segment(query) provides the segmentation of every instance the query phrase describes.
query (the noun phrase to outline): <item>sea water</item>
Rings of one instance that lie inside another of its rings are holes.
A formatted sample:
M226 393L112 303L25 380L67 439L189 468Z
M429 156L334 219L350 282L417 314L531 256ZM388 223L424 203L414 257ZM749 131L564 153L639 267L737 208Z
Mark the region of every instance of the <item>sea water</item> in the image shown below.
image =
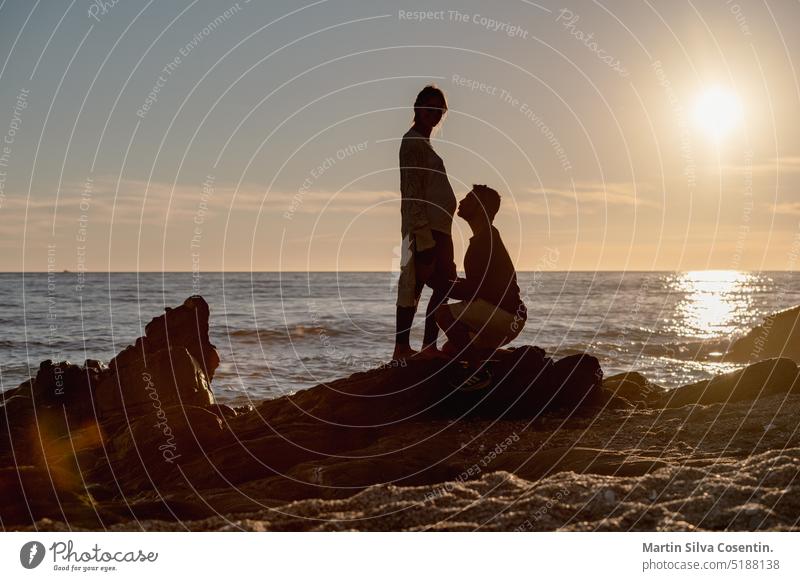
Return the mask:
M380 365L391 359L395 320L396 272L239 273L79 273L58 273L0 273L0 387L8 390L36 373L40 360L68 360L80 363L89 357L106 362L144 332L144 326L167 306L176 306L193 293L202 294L211 306L211 338L223 359L212 384L220 402L243 403L289 393ZM675 387L736 368L718 360L727 343L761 321L764 315L800 304L800 289L794 272L699 271L695 272L520 272L519 283L528 311L527 325L512 345L534 344L557 356L586 351L598 357L606 375L636 369L663 387ZM412 334L412 346L420 346L426 289Z

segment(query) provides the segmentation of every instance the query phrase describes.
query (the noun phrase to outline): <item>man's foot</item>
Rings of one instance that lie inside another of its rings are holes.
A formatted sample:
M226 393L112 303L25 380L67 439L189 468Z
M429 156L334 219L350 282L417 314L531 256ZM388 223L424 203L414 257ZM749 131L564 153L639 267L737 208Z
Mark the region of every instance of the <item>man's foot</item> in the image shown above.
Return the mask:
M413 349L407 345L395 345L394 352L392 357L393 361L402 361L409 358L413 357L419 353L419 352Z
M473 392L485 389L491 385L492 381L492 376L488 368L483 367L473 372L464 380L454 380L450 385L463 392Z
M417 359L427 360L438 359L450 359L447 355L441 351L434 345L425 345L418 353L415 357Z

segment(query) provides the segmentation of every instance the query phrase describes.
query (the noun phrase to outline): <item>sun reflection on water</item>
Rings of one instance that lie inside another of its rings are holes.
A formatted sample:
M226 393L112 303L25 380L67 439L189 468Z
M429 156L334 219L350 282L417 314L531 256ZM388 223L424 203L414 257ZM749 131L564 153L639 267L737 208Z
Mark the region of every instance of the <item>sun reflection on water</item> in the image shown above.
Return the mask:
M741 320L747 317L747 313L752 304L751 288L754 276L750 274L732 270L710 270L706 271L692 271L676 274L670 286L672 292L683 294L676 307L673 317L666 320L668 330L680 336L703 339L728 335L737 331Z

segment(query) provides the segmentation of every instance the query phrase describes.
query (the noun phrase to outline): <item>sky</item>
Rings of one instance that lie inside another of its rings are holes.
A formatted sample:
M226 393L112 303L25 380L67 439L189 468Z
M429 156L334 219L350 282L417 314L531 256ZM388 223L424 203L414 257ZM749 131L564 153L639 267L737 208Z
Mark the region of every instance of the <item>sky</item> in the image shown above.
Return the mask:
M503 197L496 224L519 270L794 270L800 250L800 84L794 64L800 54L798 2L671 1L475 2L300 2L5 0L0 5L0 265L1 271L106 271L397 270L400 240L398 147L411 122L414 97L425 84L436 83L447 95L449 111L432 139L459 199L477 182L493 186ZM457 217L453 229L458 266L470 235L469 228Z

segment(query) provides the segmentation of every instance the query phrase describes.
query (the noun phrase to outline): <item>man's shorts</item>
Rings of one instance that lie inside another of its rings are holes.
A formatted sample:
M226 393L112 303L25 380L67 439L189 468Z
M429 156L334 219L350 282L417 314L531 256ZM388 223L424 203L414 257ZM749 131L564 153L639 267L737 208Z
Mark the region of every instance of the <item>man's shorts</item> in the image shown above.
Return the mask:
M525 319L508 312L482 299L476 299L471 301L463 301L449 304L448 306L454 319L466 325L470 330L470 336L473 346L489 349L496 349L508 343L518 336L525 324Z

